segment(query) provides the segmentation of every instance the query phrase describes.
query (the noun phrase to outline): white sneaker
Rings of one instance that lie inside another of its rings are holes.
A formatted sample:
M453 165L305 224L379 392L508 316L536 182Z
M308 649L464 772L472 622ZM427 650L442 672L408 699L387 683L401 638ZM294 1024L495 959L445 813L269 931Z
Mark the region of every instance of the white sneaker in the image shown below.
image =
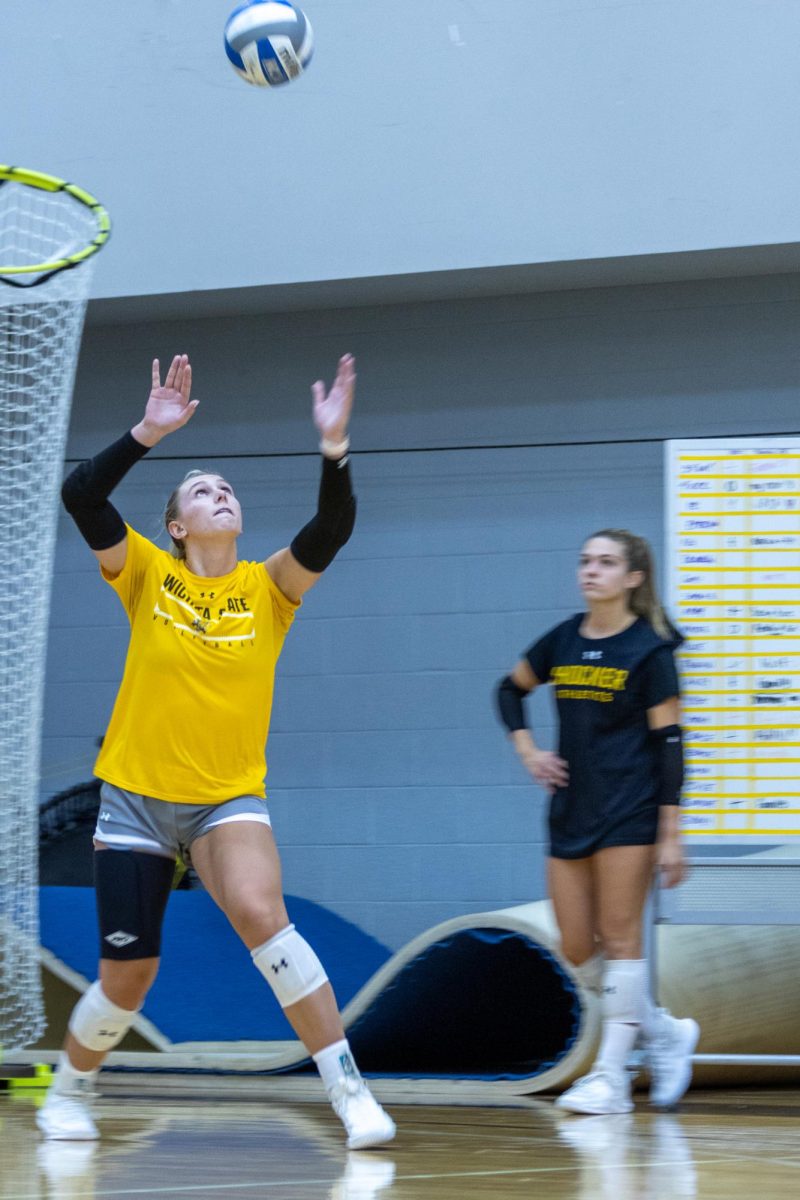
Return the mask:
M396 1133L395 1123L376 1101L361 1077L350 1076L341 1078L329 1094L332 1106L346 1128L348 1149L363 1149L385 1143L393 1139Z
M699 1039L700 1030L697 1022L690 1018L676 1019L664 1010L659 1010L660 1018L658 1032L646 1041L646 1056L651 1078L650 1102L659 1107L669 1108L677 1104L688 1088L692 1078L692 1055Z
M79 1141L92 1141L98 1139L100 1135L91 1115L88 1098L77 1093L60 1093L51 1087L43 1104L36 1114L36 1123L46 1138Z
M576 1081L556 1102L556 1106L567 1111L588 1114L602 1114L625 1113L633 1110L630 1079L626 1071L603 1068L595 1068L587 1075Z

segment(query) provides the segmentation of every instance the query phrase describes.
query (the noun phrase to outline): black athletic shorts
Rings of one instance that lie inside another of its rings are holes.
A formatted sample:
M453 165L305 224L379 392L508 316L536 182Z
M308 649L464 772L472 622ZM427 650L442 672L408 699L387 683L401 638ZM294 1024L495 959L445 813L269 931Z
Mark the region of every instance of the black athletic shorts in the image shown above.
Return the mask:
M557 812L557 806L551 802L549 818L550 856L561 859L578 859L588 857L605 848L634 845L654 845L657 840L659 815L658 805L654 803L629 814L618 814L598 820L578 822L564 818Z

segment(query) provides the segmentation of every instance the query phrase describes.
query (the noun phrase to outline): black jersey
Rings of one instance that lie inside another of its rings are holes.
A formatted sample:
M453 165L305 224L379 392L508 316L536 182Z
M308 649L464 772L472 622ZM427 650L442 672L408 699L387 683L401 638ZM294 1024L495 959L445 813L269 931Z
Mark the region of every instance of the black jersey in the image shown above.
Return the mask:
M656 758L647 720L647 710L680 693L673 654L681 638L664 641L641 616L622 633L599 639L584 638L578 630L586 615L581 613L558 625L530 647L525 656L538 680L554 686L560 725L559 754L569 765L569 785L558 789L551 799L550 826L553 850L557 857L582 857L607 845L644 844L655 841L658 811Z

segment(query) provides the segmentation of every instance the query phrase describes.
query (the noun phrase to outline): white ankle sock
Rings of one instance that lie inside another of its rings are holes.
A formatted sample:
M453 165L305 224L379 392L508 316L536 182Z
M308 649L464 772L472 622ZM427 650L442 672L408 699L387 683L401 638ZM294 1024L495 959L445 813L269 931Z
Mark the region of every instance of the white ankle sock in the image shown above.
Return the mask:
M359 1072L352 1055L347 1039L343 1039L324 1048L312 1056L321 1076L324 1085L328 1093L343 1077L360 1078Z
M62 1050L59 1057L58 1065L51 1090L60 1095L85 1092L87 1088L91 1091L91 1084L96 1076L98 1070L84 1071L79 1071L72 1065L66 1052Z

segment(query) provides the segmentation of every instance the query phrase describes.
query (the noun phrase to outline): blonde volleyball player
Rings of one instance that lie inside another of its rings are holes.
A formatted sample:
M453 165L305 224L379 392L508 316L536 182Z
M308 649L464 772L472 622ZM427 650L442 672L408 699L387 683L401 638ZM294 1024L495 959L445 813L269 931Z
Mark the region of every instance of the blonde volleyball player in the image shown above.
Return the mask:
M130 620L131 634L124 674L95 772L103 782L95 843L95 871L101 945L99 977L73 1010L56 1078L36 1119L48 1139L97 1139L88 1101L95 1075L106 1054L121 1040L143 1003L159 966L161 925L177 854L188 856L210 895L226 914L317 1065L334 1108L344 1124L349 1148L373 1147L394 1137L395 1125L373 1098L353 1062L330 984L316 953L289 921L282 897L281 868L265 801L265 752L276 662L304 592L313 586L351 534L356 513L348 463L348 427L355 387L355 360L344 355L329 393L320 381L313 385L313 416L321 437L322 469L317 513L290 544L262 562L240 561L236 555L243 514L231 485L216 473L190 472L168 501L164 522L174 545L170 555L125 524L107 498L129 469L155 445L190 421L199 401L190 399L192 371L186 355L173 358L162 387L158 360L152 364L152 387L143 419L119 441L79 467L66 479L62 494L66 506L99 561L103 578L117 593Z
M677 1020L651 1003L642 942L642 915L656 865L667 888L680 883L685 869L677 816L683 772L678 679L672 653L682 640L665 617L655 589L652 554L646 541L624 530L603 530L591 536L583 547L577 576L587 608L541 637L497 688L498 710L524 766L551 793L549 885L565 957L574 965L584 985L601 994L603 1025L601 1044L593 1069L557 1100L561 1108L580 1113L622 1113L632 1109L630 1077L624 1067L640 1032L649 1064L652 1102L662 1107L675 1104L691 1082L691 1055L700 1031L693 1019ZM525 721L523 697L545 682L554 684L560 727L558 754L537 747Z

